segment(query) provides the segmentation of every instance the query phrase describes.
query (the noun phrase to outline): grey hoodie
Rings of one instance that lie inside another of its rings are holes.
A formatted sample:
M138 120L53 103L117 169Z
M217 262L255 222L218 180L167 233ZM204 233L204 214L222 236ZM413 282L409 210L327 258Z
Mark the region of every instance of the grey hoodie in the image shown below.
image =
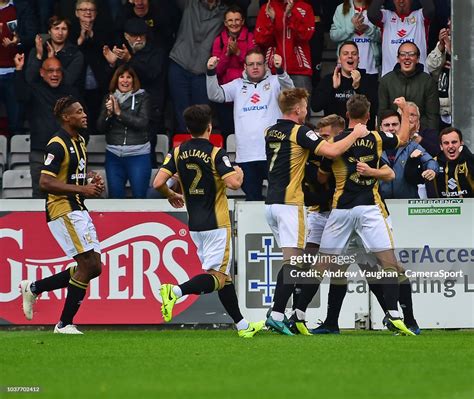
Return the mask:
M206 71L208 58L210 57L213 42L216 36L220 33L224 26L223 24L224 14L227 8L225 5L221 4L211 10L197 0L187 0L185 4L182 18L176 41L170 53L170 58L186 70L195 74L204 74Z

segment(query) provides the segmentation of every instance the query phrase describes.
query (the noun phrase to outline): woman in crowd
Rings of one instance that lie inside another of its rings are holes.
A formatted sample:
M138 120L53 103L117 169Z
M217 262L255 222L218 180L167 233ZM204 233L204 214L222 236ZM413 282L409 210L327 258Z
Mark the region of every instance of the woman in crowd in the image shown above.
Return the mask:
M245 58L247 51L255 46L254 37L245 25L245 20L243 11L237 6L231 6L226 12L224 16L224 21L225 29L215 38L212 49L212 56L219 57L219 62L216 70L219 84L222 85L228 83L237 78L241 78L244 67ZM232 103L217 104L218 115L221 129L224 136L234 133L233 107Z
M148 132L149 118L149 98L147 93L140 87L140 83L136 73L129 65L125 64L116 69L109 86L110 93L106 98L103 103L97 126L100 132L106 134L106 160L105 164L109 194L109 198L125 198L125 183L129 180L134 198L145 198L151 174L150 145Z

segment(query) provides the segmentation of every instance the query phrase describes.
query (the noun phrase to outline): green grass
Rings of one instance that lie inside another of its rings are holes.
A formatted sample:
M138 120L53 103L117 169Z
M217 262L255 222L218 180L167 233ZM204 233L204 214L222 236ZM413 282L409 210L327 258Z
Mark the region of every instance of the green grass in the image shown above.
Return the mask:
M457 399L474 397L474 331L424 331L419 337L396 337L387 332L345 332L339 336L283 337L267 331L251 339L239 339L234 331L185 330L181 331L86 331L85 336L70 336L56 335L49 331L0 331L0 398L7 398L170 398L222 398L319 398L323 399L393 398L416 399L420 398ZM33 394L5 393L5 386L39 386L42 392Z

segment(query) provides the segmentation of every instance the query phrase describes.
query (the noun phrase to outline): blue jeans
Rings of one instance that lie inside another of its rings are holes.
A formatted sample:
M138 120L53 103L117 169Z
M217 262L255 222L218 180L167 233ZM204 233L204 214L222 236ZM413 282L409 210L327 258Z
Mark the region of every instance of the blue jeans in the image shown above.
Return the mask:
M263 180L267 178L267 161L253 161L251 162L246 162L238 164L244 172L244 178L242 188L246 195L246 201L260 201L264 200L262 193L263 184Z
M8 128L10 135L21 133L22 130L20 114L21 115L20 109L20 105L16 99L14 84L14 73L0 75L0 102L4 104L6 109L8 120Z
M168 79L171 97L173 102L176 119L178 123L176 132L181 133L186 133L186 128L183 116L183 111L188 107L195 104L208 104L209 100L207 95L206 82L206 75L204 74L197 75L184 69L174 61L170 60Z
M108 198L125 198L126 195L125 186L128 179L131 186L133 198L146 198L147 191L149 184L151 173L151 163L150 154L146 154L126 157L119 157L107 150L105 164L107 178L108 194Z

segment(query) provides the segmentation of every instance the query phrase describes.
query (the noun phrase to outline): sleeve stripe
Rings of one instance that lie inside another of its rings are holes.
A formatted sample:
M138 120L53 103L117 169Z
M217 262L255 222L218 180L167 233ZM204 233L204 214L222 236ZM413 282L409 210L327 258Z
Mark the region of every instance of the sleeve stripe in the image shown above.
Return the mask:
M46 170L41 170L41 173L44 174L49 175L55 177L57 177L57 174L53 172Z
M235 170L233 171L232 171L228 173L227 173L221 177L223 181L226 177L233 175L237 173Z
M321 146L327 142L324 140L322 140L317 146L314 151L314 154L318 154L318 152Z
M164 167L162 167L158 170L161 171L162 171L166 173L171 176L173 176L173 173Z

